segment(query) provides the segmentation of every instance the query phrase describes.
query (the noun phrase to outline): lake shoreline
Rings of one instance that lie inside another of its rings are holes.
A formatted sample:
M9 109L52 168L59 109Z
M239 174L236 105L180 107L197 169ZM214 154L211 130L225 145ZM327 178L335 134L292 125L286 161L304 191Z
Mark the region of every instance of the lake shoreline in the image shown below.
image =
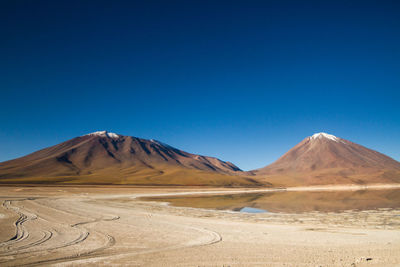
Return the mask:
M247 214L243 213L168 206L153 202L143 201L131 196L183 192L177 189L87 188L11 188L0 187L1 210L0 227L0 242L7 245L0 247L0 263L5 266L19 266L24 264L69 266L74 265L94 266L103 265L142 266L244 266L252 265L265 266L349 266L353 265L384 266L398 266L400 262L400 211L384 210L362 212L352 211L340 213L328 213L316 212L300 214Z

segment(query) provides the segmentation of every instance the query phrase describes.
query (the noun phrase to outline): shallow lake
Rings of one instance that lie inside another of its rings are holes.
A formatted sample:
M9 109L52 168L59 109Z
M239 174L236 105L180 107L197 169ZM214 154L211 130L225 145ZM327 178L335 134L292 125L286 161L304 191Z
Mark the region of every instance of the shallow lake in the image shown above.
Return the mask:
M179 196L157 197L147 197L141 199L153 201L167 202L174 206L237 211L237 212L258 213L266 212L279 213L297 213L317 211L322 212L339 212L347 210L371 210L387 208L388 209L395 209L400 208L400 189L394 189L390 190L370 190L348 191L307 191L289 192L283 191L279 192L257 193L226 194L220 195L201 195Z

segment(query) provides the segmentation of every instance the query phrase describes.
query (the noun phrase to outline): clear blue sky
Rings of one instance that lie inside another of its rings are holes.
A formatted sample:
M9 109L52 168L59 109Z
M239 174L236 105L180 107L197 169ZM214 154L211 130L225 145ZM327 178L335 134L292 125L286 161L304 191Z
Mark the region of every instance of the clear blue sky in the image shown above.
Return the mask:
M324 131L379 151L400 161L400 1L158 1L23 1L5 0L0 2L0 100L0 161L8 160L89 132L103 130L150 139L156 139L189 152L213 156L233 162L245 170L262 167L272 162L304 138L316 132Z

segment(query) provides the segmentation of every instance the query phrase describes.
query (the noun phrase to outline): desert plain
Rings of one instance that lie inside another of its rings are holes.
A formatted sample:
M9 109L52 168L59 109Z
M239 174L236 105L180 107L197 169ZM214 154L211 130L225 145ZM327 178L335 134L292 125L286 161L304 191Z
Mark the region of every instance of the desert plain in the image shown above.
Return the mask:
M272 266L400 266L400 210L393 208L380 208L371 210L319 211L262 213L244 213L227 210L218 210L168 205L164 202L144 200L143 197L182 195L204 195L230 193L259 192L264 189L205 188L201 187L181 188L94 186L0 186L1 205L0 218L0 266L37 266L41 265L64 266ZM360 190L355 186L287 188L293 191L329 191ZM399 185L374 185L363 190L385 190Z

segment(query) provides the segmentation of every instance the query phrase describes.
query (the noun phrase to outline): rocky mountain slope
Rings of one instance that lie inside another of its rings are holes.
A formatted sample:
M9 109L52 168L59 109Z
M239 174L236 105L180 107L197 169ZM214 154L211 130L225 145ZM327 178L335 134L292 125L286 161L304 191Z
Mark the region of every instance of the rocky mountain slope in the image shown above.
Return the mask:
M312 185L316 184L373 183L400 182L400 163L393 159L378 152L341 138L325 133L318 133L306 138L286 153L275 162L263 168L253 171L257 176L259 181L267 181L277 185Z
M192 154L175 148L155 140L149 140L102 131L100 131L71 139L62 143L14 160L0 163L0 183L52 183L75 184L124 184L149 185L257 185L256 181L250 178L237 175L242 173L240 169L232 163L223 161L216 158Z

